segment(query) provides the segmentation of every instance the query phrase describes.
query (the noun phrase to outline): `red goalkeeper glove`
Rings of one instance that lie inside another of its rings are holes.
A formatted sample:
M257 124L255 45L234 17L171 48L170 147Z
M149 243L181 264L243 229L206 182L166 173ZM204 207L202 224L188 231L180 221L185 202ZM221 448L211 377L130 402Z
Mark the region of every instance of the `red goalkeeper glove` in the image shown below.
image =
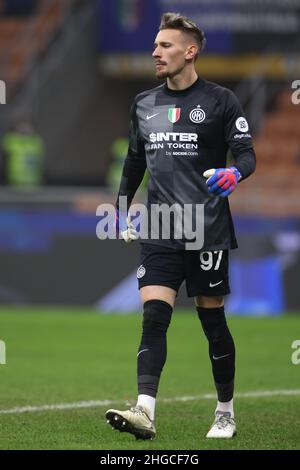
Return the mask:
M209 193L222 197L226 197L232 193L236 188L238 183L241 178L241 174L236 167L230 167L228 168L222 168L214 170L208 170L202 174L203 176L208 177L207 184Z

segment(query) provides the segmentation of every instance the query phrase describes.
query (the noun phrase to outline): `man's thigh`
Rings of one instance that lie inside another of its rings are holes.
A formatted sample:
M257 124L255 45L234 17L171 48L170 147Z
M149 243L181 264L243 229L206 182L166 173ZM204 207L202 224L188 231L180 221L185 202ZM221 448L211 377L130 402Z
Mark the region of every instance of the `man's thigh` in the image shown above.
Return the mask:
M174 308L177 292L174 290L170 288L164 286L154 285L150 285L148 286L142 287L140 290L141 300L143 304L146 302L150 300L162 300L166 302Z
M184 257L183 253L159 245L141 244L141 264L137 271L138 284L143 302L154 299L165 300L173 306L178 291L184 279Z

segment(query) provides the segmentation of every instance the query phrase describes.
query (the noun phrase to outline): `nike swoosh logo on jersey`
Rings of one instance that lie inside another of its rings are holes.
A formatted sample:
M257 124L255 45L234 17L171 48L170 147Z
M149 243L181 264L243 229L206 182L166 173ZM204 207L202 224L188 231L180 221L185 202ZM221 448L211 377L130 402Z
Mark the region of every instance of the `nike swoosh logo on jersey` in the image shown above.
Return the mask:
M148 116L147 114L146 118L147 120L151 119L159 114L160 113L158 113Z
M220 360L218 359L224 358L230 356L230 354L226 354L228 355L225 355L217 357L213 355L213 359L216 360Z
M222 283L224 281L222 280L218 282L213 284L213 283L210 282L209 285L210 288L212 288Z

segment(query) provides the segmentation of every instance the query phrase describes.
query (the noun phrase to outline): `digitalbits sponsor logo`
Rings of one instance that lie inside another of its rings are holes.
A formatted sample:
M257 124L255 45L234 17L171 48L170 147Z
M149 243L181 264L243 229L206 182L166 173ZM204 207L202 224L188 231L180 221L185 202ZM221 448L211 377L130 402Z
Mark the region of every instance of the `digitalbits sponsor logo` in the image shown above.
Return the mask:
M191 111L189 115L190 120L195 123L200 123L204 121L206 117L206 114L204 110L202 109L201 108L199 104L198 106Z
M146 271L145 267L142 265L140 266L139 267L137 271L137 278L139 279L143 277L145 275Z
M236 128L241 132L248 132L249 128L248 122L247 122L246 118L242 117L238 117L236 121Z

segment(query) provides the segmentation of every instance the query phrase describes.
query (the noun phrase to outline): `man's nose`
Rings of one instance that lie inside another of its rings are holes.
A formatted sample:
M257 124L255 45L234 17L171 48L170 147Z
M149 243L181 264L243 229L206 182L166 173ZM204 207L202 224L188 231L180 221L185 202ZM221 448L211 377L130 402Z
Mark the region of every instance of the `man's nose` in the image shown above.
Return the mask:
M161 54L158 47L156 47L153 52L152 55L154 58L159 57L161 57Z

